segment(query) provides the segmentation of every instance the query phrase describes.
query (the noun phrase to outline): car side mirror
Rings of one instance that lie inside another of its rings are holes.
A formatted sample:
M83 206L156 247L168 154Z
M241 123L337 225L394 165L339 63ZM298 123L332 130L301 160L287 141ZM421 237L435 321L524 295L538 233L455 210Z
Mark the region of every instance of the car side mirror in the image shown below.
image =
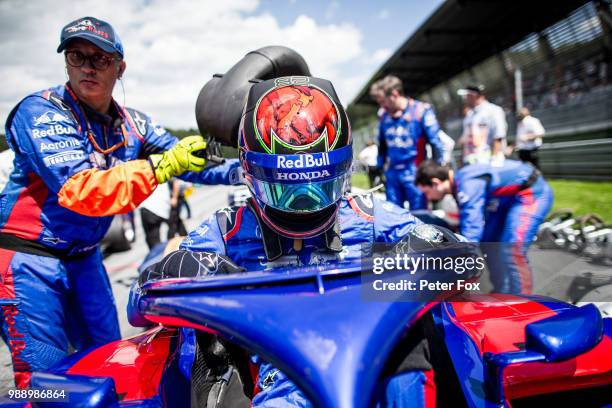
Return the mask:
M554 362L568 359L581 354L593 348L601 341L604 330L602 317L598 309L592 303L585 306L563 311L557 315L540 321L534 322L526 326L526 350L543 354L548 362Z

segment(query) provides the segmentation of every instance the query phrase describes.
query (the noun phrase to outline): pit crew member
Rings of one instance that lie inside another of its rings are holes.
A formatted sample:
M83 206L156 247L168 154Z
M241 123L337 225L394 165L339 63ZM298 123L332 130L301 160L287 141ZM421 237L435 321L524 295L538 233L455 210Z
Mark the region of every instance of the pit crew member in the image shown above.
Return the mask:
M432 107L428 104L405 96L402 81L394 76L388 76L375 84L383 93L381 104L385 111L380 119L379 130L379 145L378 168L385 168L386 183L385 187L388 200L401 207L408 201L410 210L423 209L427 207L426 197L415 187L414 180L416 168L426 157L425 147L428 142L431 146L433 159L441 163L444 156L444 147L438 135L440 129Z
M532 292L532 274L527 256L527 252L536 235L539 225L543 222L553 203L553 192L539 171L529 164L513 160L506 160L499 166L488 164L476 164L465 166L456 172L447 166L443 166L431 161L426 161L419 166L416 178L417 185L429 200L438 201L448 194L453 194L459 206L460 232L468 241L488 243L482 248L486 254L494 290L498 293L518 293L527 294ZM494 246L490 243L503 243Z
M71 22L62 29L58 53L64 51L68 83L26 96L11 112L6 123L6 139L15 156L15 168L0 196L0 304L2 310L2 337L10 348L17 387L28 387L31 371L47 369L66 355L70 342L76 350L104 344L119 338L119 329L113 296L98 244L110 226L113 215L131 212L162 183L177 175L204 184L229 182L230 169L239 166L237 161L203 172L207 160L197 155L206 149L206 142L199 136L178 140L142 112L121 106L112 97L113 86L125 73L124 48L116 32L110 24L92 17L84 17Z

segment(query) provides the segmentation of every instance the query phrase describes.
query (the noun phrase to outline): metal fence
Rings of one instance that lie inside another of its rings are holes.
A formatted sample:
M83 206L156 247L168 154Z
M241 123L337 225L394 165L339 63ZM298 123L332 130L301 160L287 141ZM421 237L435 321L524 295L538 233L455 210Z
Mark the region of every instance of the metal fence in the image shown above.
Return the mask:
M544 144L540 150L540 163L542 170L546 177L555 178L583 179L588 180L612 180L612 139L600 139L596 140L575 141Z
M577 9L566 18L540 32L531 34L515 45L466 70L447 81L438 84L417 98L432 102L442 127L455 140L462 134L463 102L455 91L469 83L480 83L486 86L488 99L503 107L507 115L509 141L513 141L516 129L514 83L514 71L521 69L523 101L533 115L541 120L547 132L540 154L543 171L547 176L599 180L612 180L612 3L603 1L593 1ZM370 125L354 131L356 152L362 148L366 141L377 137L377 124L374 120Z

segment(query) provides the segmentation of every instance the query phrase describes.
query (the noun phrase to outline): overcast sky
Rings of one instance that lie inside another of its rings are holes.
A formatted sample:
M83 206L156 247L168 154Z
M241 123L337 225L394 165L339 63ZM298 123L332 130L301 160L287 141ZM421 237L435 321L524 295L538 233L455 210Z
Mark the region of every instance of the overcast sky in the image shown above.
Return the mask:
M122 1L76 0L0 0L0 122L4 124L7 114L18 101L29 93L61 83L66 81L63 58L56 53L61 28L70 21L83 16L93 16L110 22L118 32L124 45L127 70L124 76L125 104L148 113L161 124L175 128L195 127L194 107L199 90L214 73L224 73L249 51L268 45L286 45L304 55L313 75L329 79L333 82L343 103L348 104L369 78L402 42L441 4L443 0L379 1L236 0L128 0ZM119 83L115 89L115 98L123 104L123 95Z

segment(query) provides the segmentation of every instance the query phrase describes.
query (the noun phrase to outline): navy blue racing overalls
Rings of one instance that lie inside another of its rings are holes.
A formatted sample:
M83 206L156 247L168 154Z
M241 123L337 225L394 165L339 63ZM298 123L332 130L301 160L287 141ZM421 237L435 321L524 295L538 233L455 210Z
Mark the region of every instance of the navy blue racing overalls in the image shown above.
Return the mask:
M463 167L454 176L454 193L459 206L460 218L460 233L470 241L481 242L486 254L494 290L499 293L532 293L532 273L527 256L527 252L536 235L539 225L543 222L553 203L553 192L538 170L527 163L513 160L505 160L503 166L493 166L489 164L474 164Z

